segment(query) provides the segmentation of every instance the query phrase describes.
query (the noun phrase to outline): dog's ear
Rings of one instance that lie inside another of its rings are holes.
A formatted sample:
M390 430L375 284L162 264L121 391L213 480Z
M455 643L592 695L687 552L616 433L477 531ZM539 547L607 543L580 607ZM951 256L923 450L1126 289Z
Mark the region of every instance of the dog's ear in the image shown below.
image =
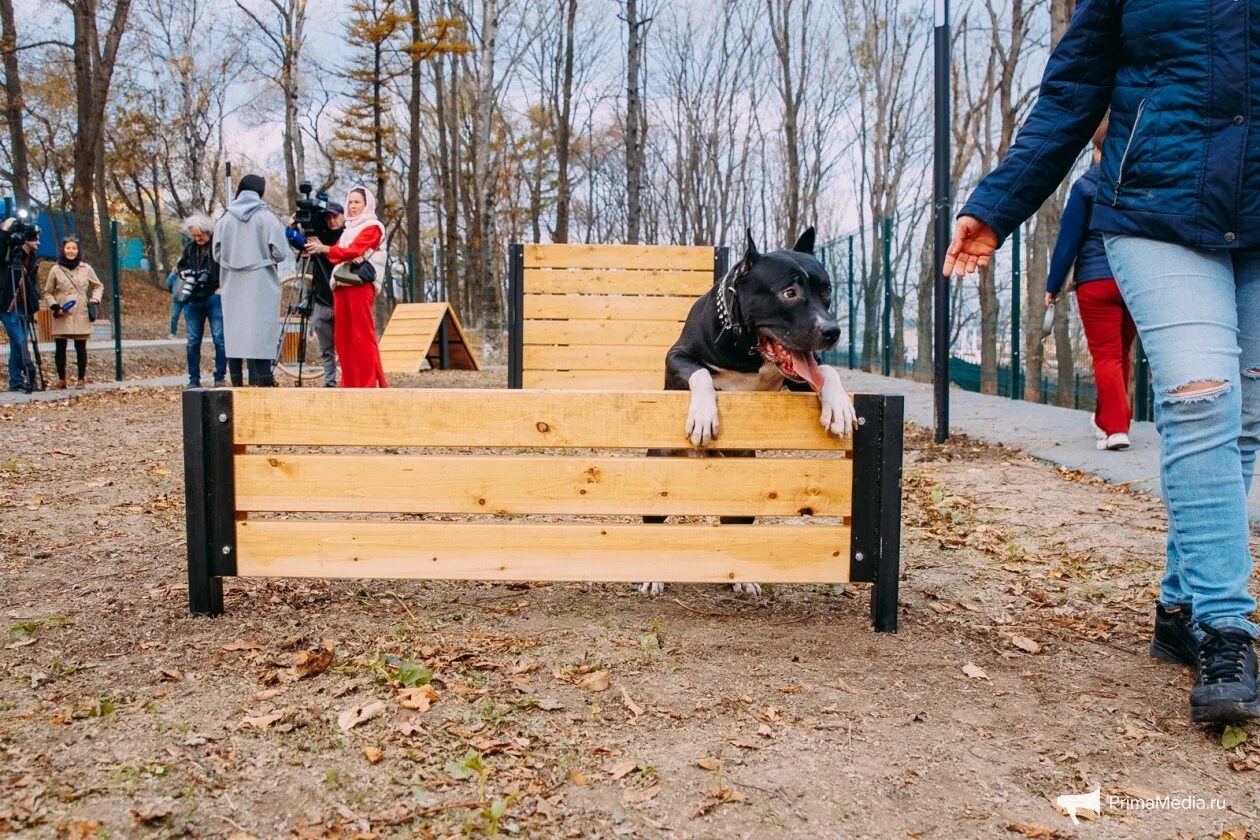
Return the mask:
M747 268L751 268L760 256L758 252L750 229L746 229L746 243L743 261Z
M815 241L816 237L815 228L811 226L802 233L793 247L793 251L800 252L812 255L815 253Z

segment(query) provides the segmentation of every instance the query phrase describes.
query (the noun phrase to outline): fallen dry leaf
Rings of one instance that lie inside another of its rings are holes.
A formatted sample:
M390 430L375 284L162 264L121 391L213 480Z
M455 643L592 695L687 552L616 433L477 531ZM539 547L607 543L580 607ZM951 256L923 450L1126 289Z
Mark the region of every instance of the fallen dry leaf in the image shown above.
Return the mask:
M437 701L438 695L430 683L412 688L404 688L399 690L396 698L399 704L404 708L422 712L427 711L432 703Z
M375 747L368 746L363 748L362 753L368 762L374 765L378 763L383 759L384 755L383 751Z
M721 768L722 763L719 759L711 757L703 757L696 762L697 766L708 771L715 771Z
M655 797L660 793L661 785L657 782L646 788L628 788L623 793L623 801L627 804L641 804Z
M764 737L769 738L773 737L773 729L767 724L763 723L758 726L758 734Z
M263 646L261 643L251 640L237 639L225 645L220 648L224 651L263 650Z
M622 686L621 691L624 704L634 717L638 718L644 713L644 709L633 701L626 689Z
M347 731L379 716L386 711L386 704L380 701L374 701L366 704L356 705L342 711L338 717L338 725L343 731Z
M58 823L58 834L66 840L85 840L99 836L102 827L100 821L75 818Z
M294 664L290 671L300 679L306 679L317 675L327 670L333 664L335 648L332 642L325 640L320 649L299 651L294 656Z
M283 713L275 713L254 717L246 717L242 722L242 726L262 730L271 726L283 718Z
M984 670L972 663L968 663L962 668L963 672L968 678L976 679L991 680Z
M159 673L162 679L172 681L178 682L184 679L182 672L176 669L161 669Z
M567 778L574 784L580 786L584 786L588 784L588 779L583 773L576 771L570 771Z
M154 806L146 809L136 808L132 808L131 813L136 822L143 824L155 823L169 817L173 810L168 806Z
M639 763L637 759L626 759L621 761L606 764L601 768L614 780L620 779L632 772L638 767Z
M1013 635L1010 642L1016 647L1030 654L1036 655L1041 652L1042 648L1040 644L1031 638L1019 635Z
M410 736L420 734L424 732L424 728L418 723L414 721L402 721L396 726L396 731L405 736Z
M284 694L287 688L282 687L278 688L266 689L256 693L252 698L256 701L267 701Z
M580 687L592 692L601 692L610 688L610 682L608 672L603 670L598 670L587 674L580 678L576 684Z
M1058 840L1067 836L1057 830L1034 824L1022 823L1011 823L1007 825L1008 830L1025 836L1039 840Z

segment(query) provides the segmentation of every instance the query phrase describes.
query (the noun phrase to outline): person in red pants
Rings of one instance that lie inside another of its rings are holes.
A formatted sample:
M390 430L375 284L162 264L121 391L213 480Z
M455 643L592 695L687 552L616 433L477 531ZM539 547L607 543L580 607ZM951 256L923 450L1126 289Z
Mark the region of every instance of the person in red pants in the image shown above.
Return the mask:
M1124 450L1131 445L1129 433L1132 416L1128 395L1131 367L1131 350L1136 334L1136 326L1120 293L1107 257L1101 232L1089 231L1089 222L1101 169L1101 145L1109 125L1105 118L1093 138L1093 165L1073 184L1062 214L1059 232L1046 281L1046 307L1052 306L1065 284L1069 271L1073 271L1078 306L1093 364L1097 397L1096 410L1091 419L1099 450Z
M330 246L311 240L306 247L307 253L324 253L334 266L333 285L334 344L342 372L340 386L344 388L383 388L388 386L381 362L373 313L374 298L384 280L386 259L384 243L385 230L375 213L375 198L365 186L355 185L350 189L345 202L345 225L337 245ZM359 282L356 269L366 261L376 270L373 282Z

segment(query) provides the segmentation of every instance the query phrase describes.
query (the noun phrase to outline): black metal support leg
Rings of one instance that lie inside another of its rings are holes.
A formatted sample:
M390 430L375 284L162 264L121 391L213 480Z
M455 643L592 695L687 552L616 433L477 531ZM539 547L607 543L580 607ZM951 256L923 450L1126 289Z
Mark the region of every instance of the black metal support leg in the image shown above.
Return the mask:
M509 289L508 388L519 389L523 387L523 357L524 247L522 243L511 243L509 250Z
M190 613L217 616L223 612L222 577L236 574L235 508L233 458L233 408L231 391L193 389L183 393L183 405L189 605Z
M445 371L450 369L449 338L448 323L449 319L449 315L444 315L439 327L438 339L439 345L439 361L440 369Z
M850 580L873 583L871 609L875 630L883 632L896 632L900 565L901 478L902 470L904 397L862 394L855 397L855 407L860 423L854 439L853 499Z

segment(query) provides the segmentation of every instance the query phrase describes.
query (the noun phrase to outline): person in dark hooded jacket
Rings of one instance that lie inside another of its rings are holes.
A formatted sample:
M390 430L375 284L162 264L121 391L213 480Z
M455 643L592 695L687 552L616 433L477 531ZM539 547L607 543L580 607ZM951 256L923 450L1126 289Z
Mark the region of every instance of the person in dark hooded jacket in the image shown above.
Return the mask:
M982 181L961 210L942 271L964 274L987 265L1000 242L1056 189L1107 110L1111 111L1090 225L1103 234L1107 256L1150 362L1156 394L1156 424L1161 436L1161 484L1169 518L1166 566L1156 609L1151 655L1197 669L1190 700L1192 720L1203 724L1260 717L1254 621L1247 502L1260 436L1260 132L1251 126L1260 111L1260 19L1249 2L1186 3L1175 0L1082 0L1045 69L1039 98L1004 161Z

